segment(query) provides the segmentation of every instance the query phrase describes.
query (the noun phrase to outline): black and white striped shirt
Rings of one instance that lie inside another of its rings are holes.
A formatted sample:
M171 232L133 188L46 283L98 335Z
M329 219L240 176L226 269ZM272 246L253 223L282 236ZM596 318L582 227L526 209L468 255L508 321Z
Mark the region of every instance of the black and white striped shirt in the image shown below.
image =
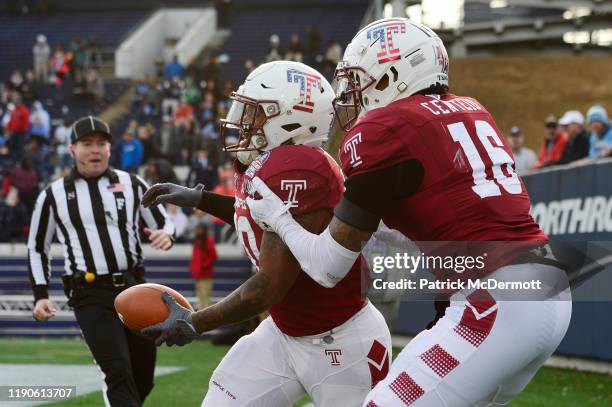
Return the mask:
M138 176L120 170L108 169L99 179L84 179L75 170L69 175L55 181L39 194L37 199L31 222L28 243L29 258L28 263L35 299L46 298L50 272L50 246L55 234L63 247L66 274L89 271L100 275L129 270L136 266L141 266L143 259L138 230L141 217L150 229L162 229L170 235L174 235L174 226L168 218L165 210L162 206L146 208L140 205L141 198L148 187L144 180Z

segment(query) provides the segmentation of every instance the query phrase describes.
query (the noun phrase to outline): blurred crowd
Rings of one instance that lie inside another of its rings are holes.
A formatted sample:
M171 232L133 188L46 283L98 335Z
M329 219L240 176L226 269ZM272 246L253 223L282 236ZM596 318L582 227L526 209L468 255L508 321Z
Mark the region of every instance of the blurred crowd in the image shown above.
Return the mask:
M561 118L551 113L545 120L544 127L545 139L537 153L524 146L525 136L519 126L513 126L510 130L507 142L513 153L515 162L515 169L519 175L524 175L530 172L557 165L582 165L604 157L612 157L612 129L609 117L605 108L600 105L594 105L586 113L586 118L580 111L572 110L565 112Z
M223 64L228 61L227 56L206 53L184 66L173 52L176 43L169 39L157 59L155 75L144 75L135 81L133 95L126 113L112 125L115 138L112 147L111 164L116 168L142 175L148 183L171 182L192 187L202 183L209 190L228 195L234 195L232 156L222 150L224 142L220 136L220 119L226 116L231 104L230 93L237 88L233 81L224 77ZM25 239L34 201L41 187L70 170L73 165L70 153L70 134L73 116L52 117L38 98L39 86L70 86L75 92L96 98L104 96L104 84L99 72L101 48L95 38L84 41L76 36L67 47L56 43L53 53L45 35L40 34L32 48L32 68L23 72L15 70L6 83L0 86L0 242ZM545 140L537 153L524 146L525 136L518 126L513 126L508 133L507 141L514 155L517 172L522 175L547 167L564 164L577 165L602 157L612 156L612 130L606 109L598 105L590 108L585 114L572 109L559 118L551 114L544 123ZM282 59L294 60L312 65L331 78L343 51L339 43L333 40L322 46L320 33L311 25L303 35L294 32L284 43L276 33L270 37L268 51L263 61L244 60L245 75L261 63ZM233 229L221 221L199 211L191 212L170 205L167 209L175 224L179 243L195 241L204 224L215 242L235 241Z

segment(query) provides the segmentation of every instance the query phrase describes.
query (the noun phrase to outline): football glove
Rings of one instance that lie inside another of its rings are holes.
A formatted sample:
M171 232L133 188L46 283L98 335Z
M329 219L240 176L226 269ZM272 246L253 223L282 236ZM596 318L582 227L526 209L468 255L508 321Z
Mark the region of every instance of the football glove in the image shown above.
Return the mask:
M289 211L291 207L291 203L285 203L257 176L252 179L249 192L252 197L257 193L263 198L257 199L247 197L246 201L253 219L261 228L267 231L273 231L279 234L280 224L284 221L293 220L292 216Z
M142 198L142 205L145 207L155 206L161 204L173 204L182 207L196 207L200 202L204 185L200 184L193 188L189 188L171 183L162 183L151 186L145 193Z
M164 292L162 295L163 300L168 307L170 312L165 321L145 328L140 331L144 335L154 335L160 333L154 343L158 346L165 342L169 346L177 345L178 346L184 346L200 336L195 329L192 318L192 312L178 304L176 300L168 293Z

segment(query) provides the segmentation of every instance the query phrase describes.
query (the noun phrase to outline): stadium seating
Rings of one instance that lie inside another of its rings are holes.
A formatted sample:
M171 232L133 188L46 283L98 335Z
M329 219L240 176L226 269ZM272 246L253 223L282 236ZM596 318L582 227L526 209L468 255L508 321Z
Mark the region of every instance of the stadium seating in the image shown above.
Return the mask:
M352 6L320 8L316 7L308 8L248 8L236 10L232 16L230 27L232 34L224 45L222 51L230 56L230 63L224 67L224 74L239 84L247 75L243 65L245 59L250 58L257 64L265 60L268 51L270 35L277 34L280 38L282 48L286 50L290 37L294 32L299 34L303 46L306 40L306 28L310 25L314 25L321 35L321 41L319 53L324 53L328 42L333 38L343 45L349 42L357 30L364 15L364 9L363 2L358 1ZM342 16L341 25L338 16Z
M32 67L32 48L38 34L45 34L52 49L58 44L67 47L72 38L78 35L85 41L94 36L103 47L115 47L146 15L146 11L100 11L95 13L87 12L63 12L46 16L32 15L12 15L5 13L0 13L0 49L2 49L2 63L0 67L0 78L6 79L14 69L27 69Z

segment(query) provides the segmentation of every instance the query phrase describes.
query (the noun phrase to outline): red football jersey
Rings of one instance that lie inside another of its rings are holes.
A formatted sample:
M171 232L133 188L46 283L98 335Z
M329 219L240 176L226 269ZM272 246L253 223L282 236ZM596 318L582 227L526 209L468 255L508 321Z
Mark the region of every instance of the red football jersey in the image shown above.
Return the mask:
M298 145L287 145L278 147L264 153L253 162L243 174L236 171L236 188L235 223L238 235L248 255L255 266L259 267L259 250L263 232L252 219L245 200L249 193L249 184L253 177L258 176L284 201L292 203L291 213L295 216L321 209L327 210L332 213L344 190L342 172L337 163L321 149ZM281 331L290 336L304 336L317 334L330 330L346 321L363 307L365 300L361 293L360 260L358 259L346 277L333 288L324 288L313 280L305 273L300 273L293 286L282 301L270 308L269 313Z
M395 102L384 108L376 109L366 113L346 135L341 146L340 155L343 170L347 177L378 170L412 159L419 160L425 170L421 185L413 195L393 203L383 214L382 219L386 225L401 232L414 241L452 241L456 242L491 241L547 241L547 237L541 230L530 214L530 200L521 180L514 171L512 155L489 112L476 99L448 94L439 98L435 96L415 95ZM512 259L505 258L496 259L496 267Z

